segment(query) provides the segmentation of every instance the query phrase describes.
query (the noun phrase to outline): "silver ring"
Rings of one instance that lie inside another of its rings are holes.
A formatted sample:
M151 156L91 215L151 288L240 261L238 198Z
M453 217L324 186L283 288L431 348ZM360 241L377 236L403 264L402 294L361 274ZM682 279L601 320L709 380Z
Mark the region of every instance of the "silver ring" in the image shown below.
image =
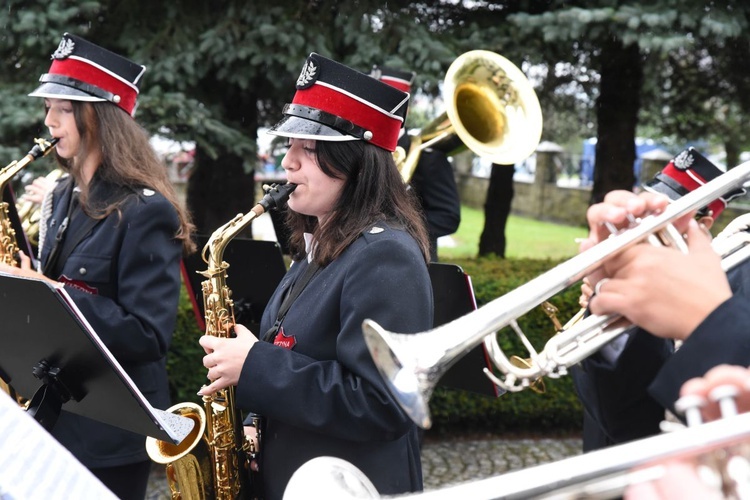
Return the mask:
M602 278L601 280L597 282L594 288L594 294L597 295L600 293L602 285L609 281L609 278Z

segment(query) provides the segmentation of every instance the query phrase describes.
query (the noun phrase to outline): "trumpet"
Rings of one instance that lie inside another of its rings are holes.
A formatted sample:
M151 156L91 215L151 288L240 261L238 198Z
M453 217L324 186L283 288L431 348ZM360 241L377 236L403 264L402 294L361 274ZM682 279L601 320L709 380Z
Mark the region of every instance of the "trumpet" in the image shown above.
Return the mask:
M484 372L495 384L509 391L518 391L530 386L533 382L543 376L558 377L567 374L567 368L594 353L604 345L628 330L633 325L619 315L589 316L549 340L541 352L537 352L523 334L520 338L530 353L528 366L517 366L509 360L498 344L495 332L557 293L575 284L596 269L607 259L636 244L646 241L656 245L669 245L686 252L687 246L678 230L672 225L673 221L701 207L750 180L750 162L745 162L670 204L662 213L646 216L633 227L616 234L501 297L460 318L432 330L414 334L400 334L387 331L369 318L362 323L366 343L376 365L393 395L412 420L425 429L431 426L428 402L438 380L459 358L483 342L493 363L501 374L497 375L485 368ZM726 269L750 256L749 239L745 239L728 251Z
M620 497L628 486L663 478L666 473L665 464L670 461L681 460L695 464L706 487L720 488L727 498L743 498L748 486L750 449L750 413L736 414L737 409L733 402L725 400L719 404L730 403L722 419L706 423L700 422L700 402L693 396L687 396L675 402L677 407L682 406L689 426L655 436L556 461L474 481L470 481L419 493L382 497L367 476L352 464L341 459L327 456L314 458L301 466L290 479L283 500L296 500L309 497L311 484L315 484L318 492L337 499L364 499L397 498L415 500L445 500L457 498L468 498L477 500L568 499L610 499Z

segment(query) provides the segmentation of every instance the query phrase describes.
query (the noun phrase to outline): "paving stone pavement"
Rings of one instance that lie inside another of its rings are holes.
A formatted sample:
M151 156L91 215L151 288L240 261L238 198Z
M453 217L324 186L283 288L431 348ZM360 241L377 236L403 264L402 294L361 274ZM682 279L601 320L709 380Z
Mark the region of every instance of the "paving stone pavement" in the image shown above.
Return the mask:
M466 481L486 478L507 472L564 459L581 453L581 441L580 437L558 438L534 438L512 439L496 437L482 437L474 439L461 438L437 440L429 437L422 447L422 462L425 490L437 489L441 487ZM167 500L171 497L165 479L163 466L154 465L146 500Z

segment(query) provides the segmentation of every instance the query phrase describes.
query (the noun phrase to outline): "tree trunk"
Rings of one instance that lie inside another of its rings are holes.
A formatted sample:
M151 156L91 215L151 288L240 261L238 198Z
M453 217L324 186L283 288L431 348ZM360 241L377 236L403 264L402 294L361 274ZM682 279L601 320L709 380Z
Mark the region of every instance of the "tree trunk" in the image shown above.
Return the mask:
M479 257L492 254L504 259L506 246L505 229L507 221L510 214L514 190L513 181L514 165L492 164L490 179L485 206L485 223L479 244Z
M254 204L254 187L253 172L248 174L244 170L244 159L236 155L224 153L214 160L205 154L200 147L196 147L196 166L189 180L187 188L187 205L192 215L198 234L209 235L216 229L230 220L239 213L247 213ZM249 237L251 233L248 228L243 234Z
M740 156L741 148L738 144L737 140L733 137L729 137L725 142L724 146L726 155L726 164L727 170L731 169L740 164Z
M603 44L600 59L601 71L600 94L596 101L597 125L597 140L595 156L594 181L592 192L592 204L601 201L608 192L617 189L633 190L635 182L633 167L636 157L635 144L637 120L640 103L639 96L643 78L642 60L637 43L625 48L618 39L610 39Z
M254 167L257 162L257 150L249 154L250 158L230 152L223 148L219 150L217 158L211 158L200 147L196 147L196 166L188 182L186 203L192 215L198 234L208 235L240 213L247 213L255 204L255 193L254 170L246 171L245 163L249 161ZM230 86L218 89L212 81L204 82L205 92L221 95L225 115L229 121L242 125L249 137L256 137L258 125L257 96L253 91L239 92ZM252 237L252 231L250 226L240 234L244 237Z

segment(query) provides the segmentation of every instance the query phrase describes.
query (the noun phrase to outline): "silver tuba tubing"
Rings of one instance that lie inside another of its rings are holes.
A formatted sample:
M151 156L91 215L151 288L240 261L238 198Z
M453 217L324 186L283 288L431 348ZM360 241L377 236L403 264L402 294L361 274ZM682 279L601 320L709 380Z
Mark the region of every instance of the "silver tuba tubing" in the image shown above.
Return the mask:
M368 318L363 323L364 338L376 365L393 395L412 420L425 429L431 426L428 402L438 380L459 358L484 341L498 370L503 373L503 378L492 375L493 382L508 390L519 390L545 374L563 373L568 364L560 365L543 350L540 354L532 351L530 367L518 367L512 364L497 345L494 335L496 331L513 323L518 318L552 296L573 285L596 269L607 259L638 243L657 238L665 244L684 246L684 242L672 224L678 218L705 205L728 192L741 187L750 179L750 162L745 162L673 202L661 213L646 216L635 226L609 238L555 267L514 290L459 318L429 331L413 334L390 333ZM582 332L580 328L575 330L579 334L574 340L597 336L597 330L614 326L619 318L613 316L584 322L590 329ZM573 364L591 354L609 340L603 338L601 342L588 343L594 348L587 348L585 342L578 346L575 354L567 353L568 363Z

